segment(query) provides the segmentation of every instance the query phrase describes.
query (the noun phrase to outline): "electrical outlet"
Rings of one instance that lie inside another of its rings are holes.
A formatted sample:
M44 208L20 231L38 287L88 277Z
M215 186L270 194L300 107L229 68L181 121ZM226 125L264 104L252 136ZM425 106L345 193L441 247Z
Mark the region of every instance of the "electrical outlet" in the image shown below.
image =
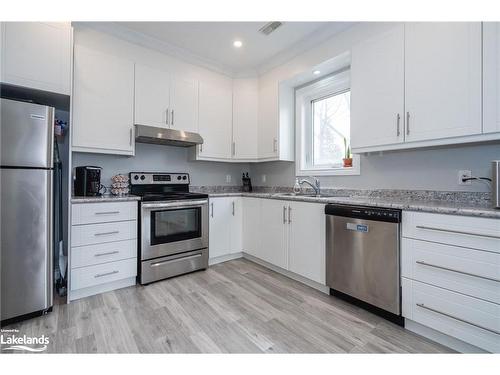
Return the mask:
M229 175L226 175L226 183L230 183L231 181L231 175L227 174Z
M265 174L262 174L262 183L266 183L267 177Z
M472 183L472 181L471 180L465 181L462 180L465 178L469 178L472 176L472 172L469 170L462 170L458 171L458 185L471 185Z

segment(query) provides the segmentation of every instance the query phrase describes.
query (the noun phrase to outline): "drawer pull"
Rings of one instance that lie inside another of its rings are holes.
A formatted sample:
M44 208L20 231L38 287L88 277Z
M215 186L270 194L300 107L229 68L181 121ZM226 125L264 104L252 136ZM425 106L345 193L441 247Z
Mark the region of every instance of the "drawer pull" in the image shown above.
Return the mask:
M111 252L100 253L93 255L96 257L104 256L109 255L117 254L120 252L118 251L109 251Z
M108 211L106 212L95 212L95 215L111 215L118 214L121 212L119 211Z
M157 267L162 265L176 262L181 261L197 258L202 256L202 254L196 254L190 256L178 258L175 259L162 261L150 264L150 267Z
M109 273L98 274L93 277L98 278L111 275L119 273L119 271L115 270L116 271L107 272Z
M473 326L490 332L495 334L500 335L500 332L493 329L487 328L477 324L471 322L452 315L447 313L442 312L433 308L427 306L422 303L416 303L416 306L447 317Z
M500 236L482 233L478 233L463 231L456 230L443 228L438 228L425 226L421 226L417 225L416 228L421 229L434 231L438 231L452 233L467 235L474 236L492 238L496 239L500 239Z
M462 274L470 276L484 279L497 282L500 282L500 279L484 276L479 275L462 271L459 270L446 267L428 263L419 260L415 263L426 266L440 269L448 271Z
M99 236L110 235L117 234L120 232L118 231L113 231L109 232L105 232L99 233L95 233L94 236Z

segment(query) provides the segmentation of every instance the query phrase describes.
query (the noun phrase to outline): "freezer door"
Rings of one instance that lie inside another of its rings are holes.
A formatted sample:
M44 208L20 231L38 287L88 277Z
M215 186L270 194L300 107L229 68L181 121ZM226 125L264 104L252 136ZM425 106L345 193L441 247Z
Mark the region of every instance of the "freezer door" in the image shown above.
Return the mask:
M45 168L52 168L53 164L53 138L54 108L35 104L4 99L0 99L1 125L0 133L1 143L1 166Z
M1 320L3 320L46 309L52 306L52 224L52 170L8 169L0 169L1 187L1 251Z

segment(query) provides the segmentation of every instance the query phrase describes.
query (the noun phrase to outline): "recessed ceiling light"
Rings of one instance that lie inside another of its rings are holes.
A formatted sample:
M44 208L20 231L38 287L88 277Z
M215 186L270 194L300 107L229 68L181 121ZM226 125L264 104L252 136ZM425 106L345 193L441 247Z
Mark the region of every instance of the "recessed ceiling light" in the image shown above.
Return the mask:
M233 42L233 46L237 48L238 48L242 47L242 43L243 45L242 41L238 40L236 40Z
M314 70L313 73L315 75L319 75L321 72L318 70Z

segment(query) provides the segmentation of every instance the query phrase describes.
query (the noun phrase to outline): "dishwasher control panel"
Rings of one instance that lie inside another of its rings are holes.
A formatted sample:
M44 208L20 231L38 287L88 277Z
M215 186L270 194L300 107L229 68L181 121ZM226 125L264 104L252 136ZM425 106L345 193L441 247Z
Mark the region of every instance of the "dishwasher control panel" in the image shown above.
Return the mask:
M392 222L397 223L401 222L401 210L386 208L358 206L335 204L329 204L325 206L325 214L330 215L340 216L370 220Z

